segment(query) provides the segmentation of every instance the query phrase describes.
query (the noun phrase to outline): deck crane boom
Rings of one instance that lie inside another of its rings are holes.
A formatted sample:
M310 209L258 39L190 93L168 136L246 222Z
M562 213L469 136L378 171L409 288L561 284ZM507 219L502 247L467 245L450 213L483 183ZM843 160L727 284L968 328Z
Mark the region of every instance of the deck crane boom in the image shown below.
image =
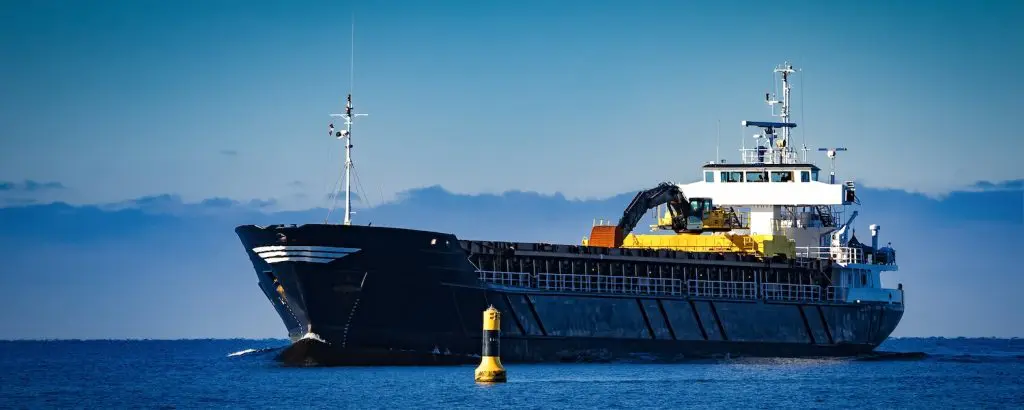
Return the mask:
M844 225L843 225L837 230L831 232L831 237L830 246L846 246L848 245L853 222L860 213L855 209Z

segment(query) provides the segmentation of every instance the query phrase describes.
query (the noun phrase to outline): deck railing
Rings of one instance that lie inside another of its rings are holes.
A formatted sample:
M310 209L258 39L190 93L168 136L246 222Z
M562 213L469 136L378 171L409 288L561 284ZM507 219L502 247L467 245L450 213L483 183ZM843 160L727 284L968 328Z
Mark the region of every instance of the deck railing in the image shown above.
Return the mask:
M504 286L517 287L522 287L526 288L530 287L530 274L525 272L512 272L490 271L477 271L479 280L486 282Z
M826 288L826 292L824 300L829 301L837 301L839 302L846 301L849 289L845 287L830 286Z
M683 295L682 281L678 279L604 275L562 274L555 273L538 273L536 277L536 289L558 291L633 294L671 295L678 296Z
M544 273L533 274L523 272L477 271L480 281L496 285L545 291L651 295L686 296L733 299L784 301L824 301L841 302L846 301L848 292L846 287L775 283L756 283L752 281L687 280L684 287L683 280L670 278L654 278L627 276Z
M821 300L822 288L817 285L806 285L778 283L763 283L761 286L763 296L765 300L792 301L817 300Z
M840 264L860 263L864 263L863 255L860 248L844 247L796 247L796 256L799 258L805 258L826 260L830 259Z
M738 299L757 299L756 283L745 281L723 281L701 280L690 280L687 282L689 294L693 296Z
M770 152L766 149L750 148L744 148L740 150L741 152L741 160L743 164L755 164L796 163L800 162L798 154L794 151L787 151L785 152L777 150Z

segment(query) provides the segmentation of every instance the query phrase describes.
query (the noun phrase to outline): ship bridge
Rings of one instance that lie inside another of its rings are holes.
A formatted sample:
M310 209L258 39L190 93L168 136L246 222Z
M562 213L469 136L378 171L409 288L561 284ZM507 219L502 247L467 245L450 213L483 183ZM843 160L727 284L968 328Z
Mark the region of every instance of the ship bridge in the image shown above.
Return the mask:
M819 181L820 168L812 164L728 164L712 163L703 166L703 181L679 185L687 197L704 197L711 198L715 205L732 206L773 205L794 206L844 205L852 203L856 200L853 183L832 184Z
M854 183L848 182L838 184L820 181L821 168L809 163L708 163L702 167L703 180L679 185L685 196L689 198L710 198L714 205L733 208L743 215L750 235L784 236L794 241L798 248L824 247L828 232L836 230L845 218L842 212L835 210L857 202Z

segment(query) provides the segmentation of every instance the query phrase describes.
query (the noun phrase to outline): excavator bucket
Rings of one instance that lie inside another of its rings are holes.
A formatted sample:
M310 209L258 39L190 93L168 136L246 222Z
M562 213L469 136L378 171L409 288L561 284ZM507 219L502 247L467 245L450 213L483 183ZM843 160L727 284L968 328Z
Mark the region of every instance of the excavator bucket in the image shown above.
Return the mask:
M624 236L617 226L607 225L599 225L593 227L588 244L590 246L614 248L624 240Z

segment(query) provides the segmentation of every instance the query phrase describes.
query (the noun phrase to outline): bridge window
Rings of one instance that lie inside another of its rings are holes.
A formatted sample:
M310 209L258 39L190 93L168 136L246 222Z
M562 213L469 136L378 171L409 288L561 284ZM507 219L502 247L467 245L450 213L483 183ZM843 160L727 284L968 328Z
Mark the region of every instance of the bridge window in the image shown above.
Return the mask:
M714 173L711 171L707 171L703 174L705 174L705 182L711 183L714 182Z
M811 173L811 177L812 181L819 181L819 175L817 170L813 170Z
M810 182L810 172L808 171L800 171L801 178L801 182Z
M771 174L771 182L793 182L793 171L772 171Z
M754 171L752 172L746 172L747 182L768 182L768 172L760 172Z
M733 171L729 172L723 171L720 175L722 182L743 182L743 172Z

